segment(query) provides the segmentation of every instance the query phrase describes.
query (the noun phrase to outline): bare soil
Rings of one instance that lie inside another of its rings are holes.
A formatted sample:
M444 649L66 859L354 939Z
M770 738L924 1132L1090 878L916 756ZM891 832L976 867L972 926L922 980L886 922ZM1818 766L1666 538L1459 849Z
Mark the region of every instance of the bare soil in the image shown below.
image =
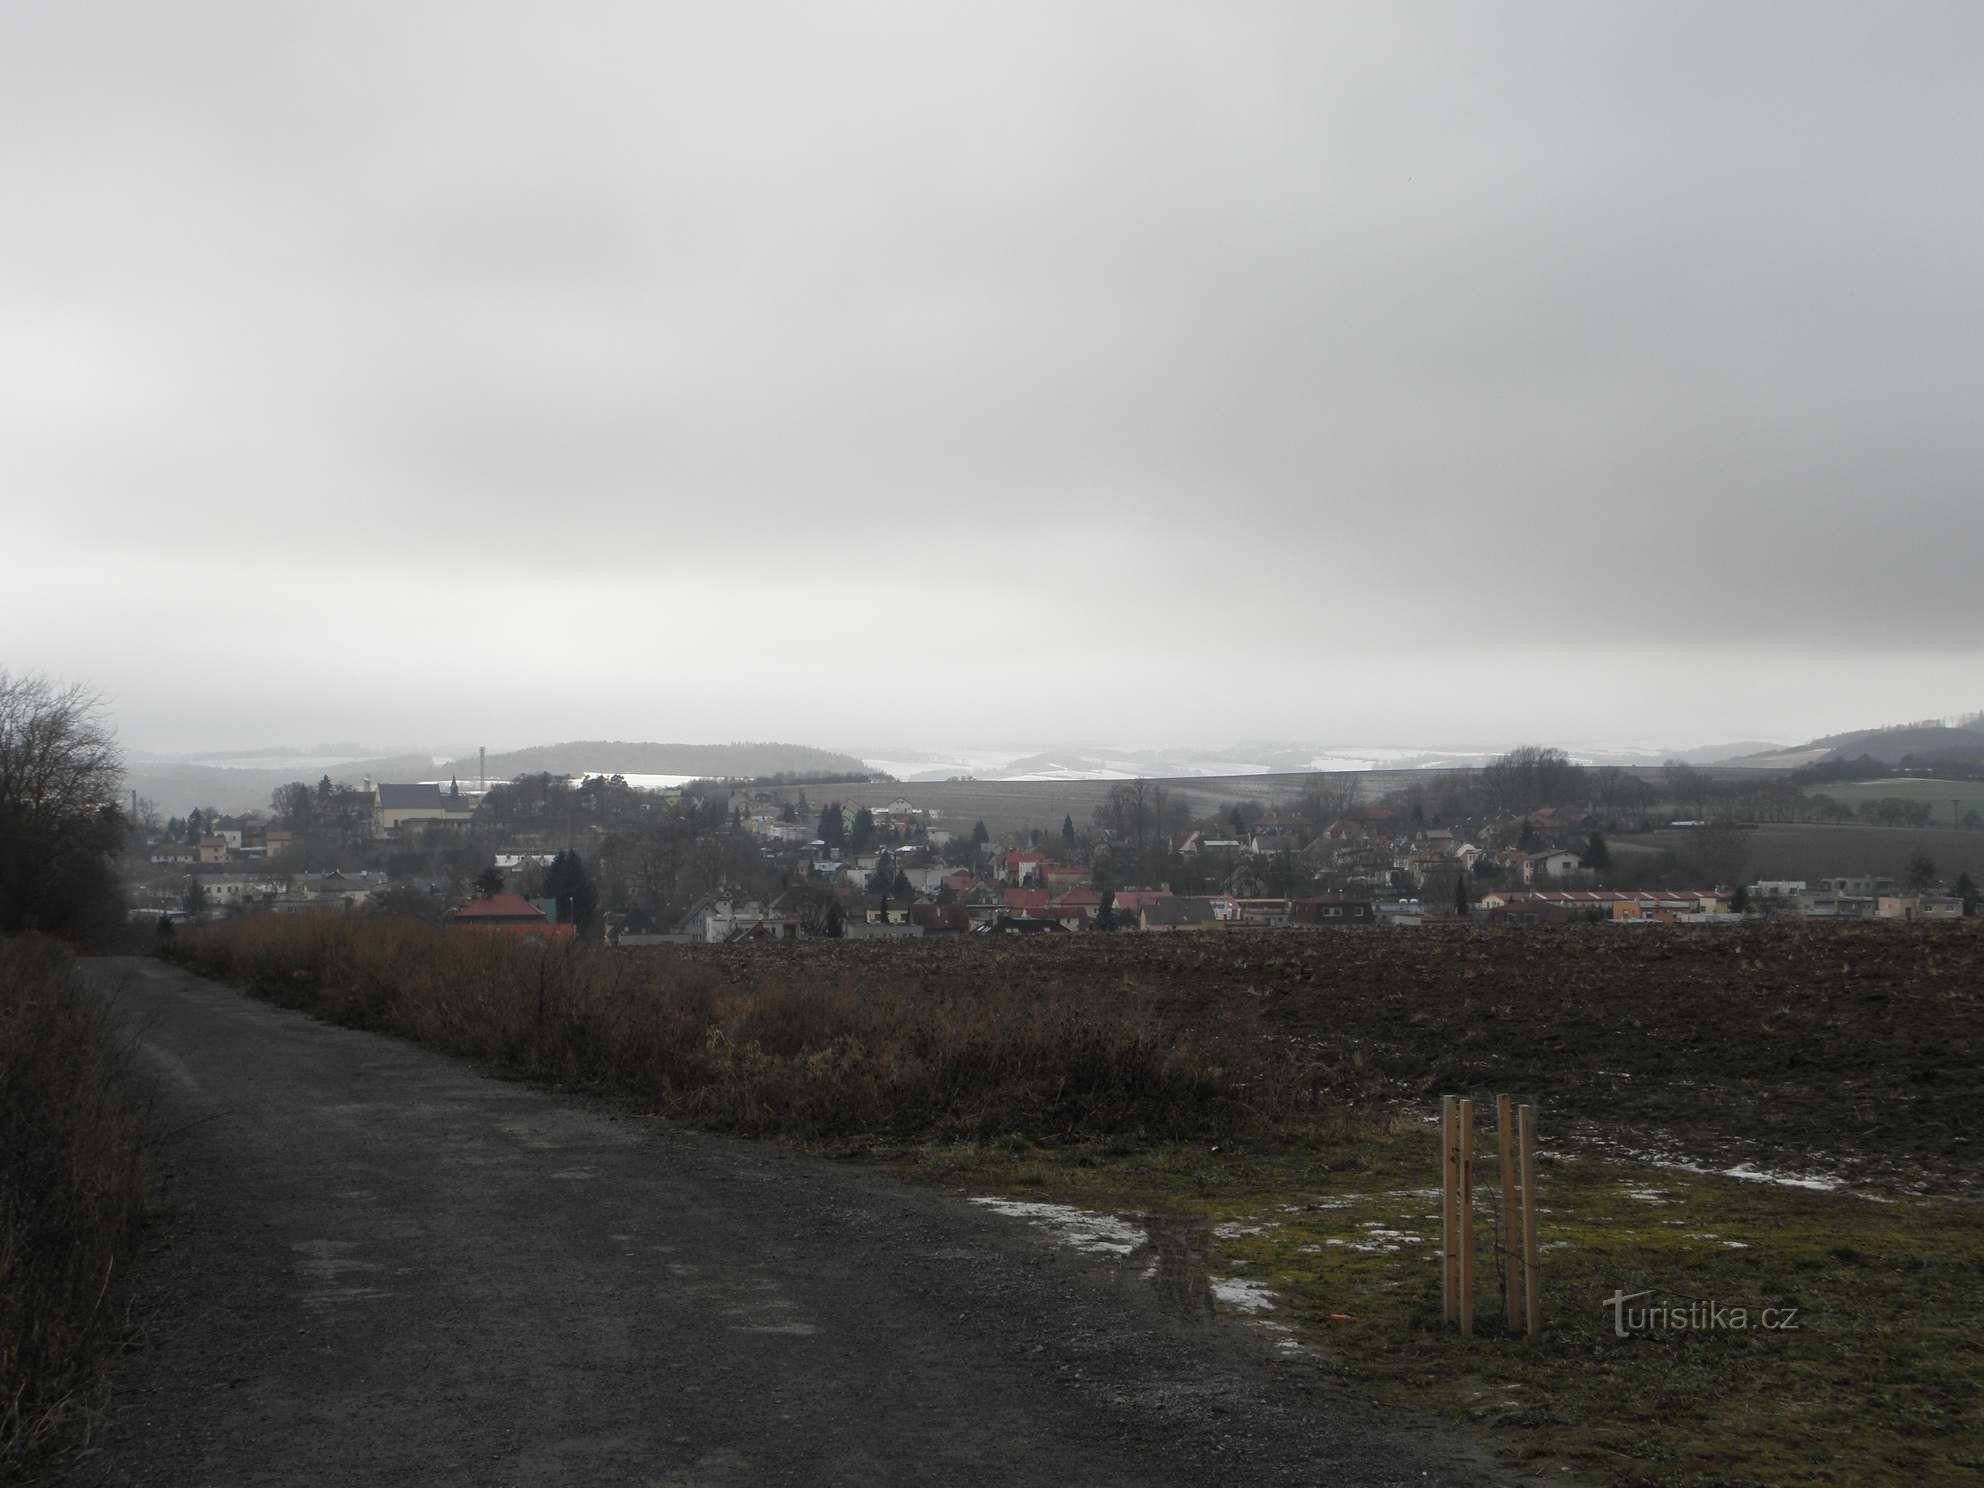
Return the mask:
M1382 932L1204 932L1164 936L984 937L754 949L664 946L625 954L674 958L738 983L792 975L834 982L908 979L945 994L1016 983L1131 998L1175 1020L1179 1037L1254 1038L1308 1058L1317 1103L1361 1110L1446 1092L1508 1093L1537 1100L1557 1131L1581 1121L1605 1122L1613 1140L1703 1161L1718 1157L1911 1185L1970 1186L1978 1175L1976 1111L1984 1094L1984 922L1948 925L1759 924L1735 929L1587 926Z

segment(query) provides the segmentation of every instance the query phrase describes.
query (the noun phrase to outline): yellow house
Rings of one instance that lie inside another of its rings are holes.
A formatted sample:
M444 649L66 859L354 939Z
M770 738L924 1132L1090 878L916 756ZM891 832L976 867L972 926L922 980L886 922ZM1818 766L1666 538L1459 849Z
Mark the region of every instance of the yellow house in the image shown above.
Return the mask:
M431 825L449 828L467 828L474 811L474 800L462 797L457 786L446 792L436 783L381 783L374 788L373 833L375 837L399 836L402 828L411 827L417 830Z

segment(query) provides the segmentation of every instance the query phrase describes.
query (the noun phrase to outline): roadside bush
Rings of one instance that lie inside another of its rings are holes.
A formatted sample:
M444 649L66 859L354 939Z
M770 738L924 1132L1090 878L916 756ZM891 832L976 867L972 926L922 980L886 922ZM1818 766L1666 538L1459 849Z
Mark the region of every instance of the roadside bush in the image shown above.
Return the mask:
M57 1445L87 1433L100 1407L106 1366L119 1346L122 1323L114 1301L117 1284L137 1247L143 1207L142 1113L127 1080L126 1060L104 1005L74 983L67 952L43 937L0 938L0 1480L23 1474Z
M174 960L337 1022L391 1032L541 1079L633 1095L660 1113L715 1128L751 1133L967 1139L1020 1132L1040 1138L1109 1132L1181 1138L1220 1134L1287 1115L1313 1095L1301 1069L1262 1045L1188 1035L1176 1017L1119 989L1012 983L947 988L904 975L891 978L827 945L800 963L771 958L719 968L568 942L554 947L389 918L324 916L258 918L181 933L167 952Z

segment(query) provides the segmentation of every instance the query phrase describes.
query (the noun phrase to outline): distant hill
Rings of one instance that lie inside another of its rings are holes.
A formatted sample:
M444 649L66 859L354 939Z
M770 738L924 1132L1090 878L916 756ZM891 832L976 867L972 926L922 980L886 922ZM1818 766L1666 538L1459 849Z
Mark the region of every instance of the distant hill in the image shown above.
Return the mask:
M702 745L640 741L569 741L489 754L486 773L492 782L530 773L575 774L585 772L733 777L752 777L798 773L870 774L869 768L853 756L807 746L770 742L740 742L718 745ZM473 779L479 766L475 756L468 756L443 767L438 773Z
M1984 718L1973 716L1956 725L1931 721L1844 732L1815 739L1796 748L1743 757L1726 763L1748 766L1789 768L1835 760L1856 760L1864 756L1892 765L1910 757L1955 764L1984 764Z

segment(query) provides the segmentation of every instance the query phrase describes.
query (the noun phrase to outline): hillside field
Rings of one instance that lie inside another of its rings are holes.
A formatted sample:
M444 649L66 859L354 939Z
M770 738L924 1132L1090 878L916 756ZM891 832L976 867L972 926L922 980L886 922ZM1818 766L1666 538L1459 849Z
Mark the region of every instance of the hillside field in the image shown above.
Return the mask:
M1966 867L1975 878L1984 873L1984 832L1943 828L1881 827L1853 823L1839 826L1812 824L1765 824L1741 834L1749 853L1745 879L1788 879L1809 881L1836 875L1871 874L1900 878L1911 860L1925 854L1935 862L1939 876L1950 880ZM1669 851L1685 861L1691 834L1688 829L1664 829L1650 833L1623 835L1610 839L1615 847Z
M1058 829L1064 816L1072 816L1078 828L1087 824L1094 810L1105 802L1119 781L975 781L806 786L809 802L816 806L830 799L877 808L898 797L940 813L937 824L956 832L982 819L994 837L1035 827L1051 832ZM1398 770L1309 772L1177 777L1154 781L1174 797L1185 800L1196 817L1236 803L1257 802L1269 808L1293 807L1316 781L1333 790L1351 790L1353 804L1372 805L1415 783L1425 783L1442 771ZM1701 773L1718 778L1781 777L1783 771L1704 766ZM1629 770L1659 785L1663 777L1658 766Z
M1984 780L1942 780L1918 777L1897 777L1888 779L1827 784L1808 787L1808 794L1826 794L1843 803L1857 808L1863 801L1892 798L1926 803L1933 810L1936 825L1949 825L1952 803L1957 803L1957 816L1974 810L1984 815Z

